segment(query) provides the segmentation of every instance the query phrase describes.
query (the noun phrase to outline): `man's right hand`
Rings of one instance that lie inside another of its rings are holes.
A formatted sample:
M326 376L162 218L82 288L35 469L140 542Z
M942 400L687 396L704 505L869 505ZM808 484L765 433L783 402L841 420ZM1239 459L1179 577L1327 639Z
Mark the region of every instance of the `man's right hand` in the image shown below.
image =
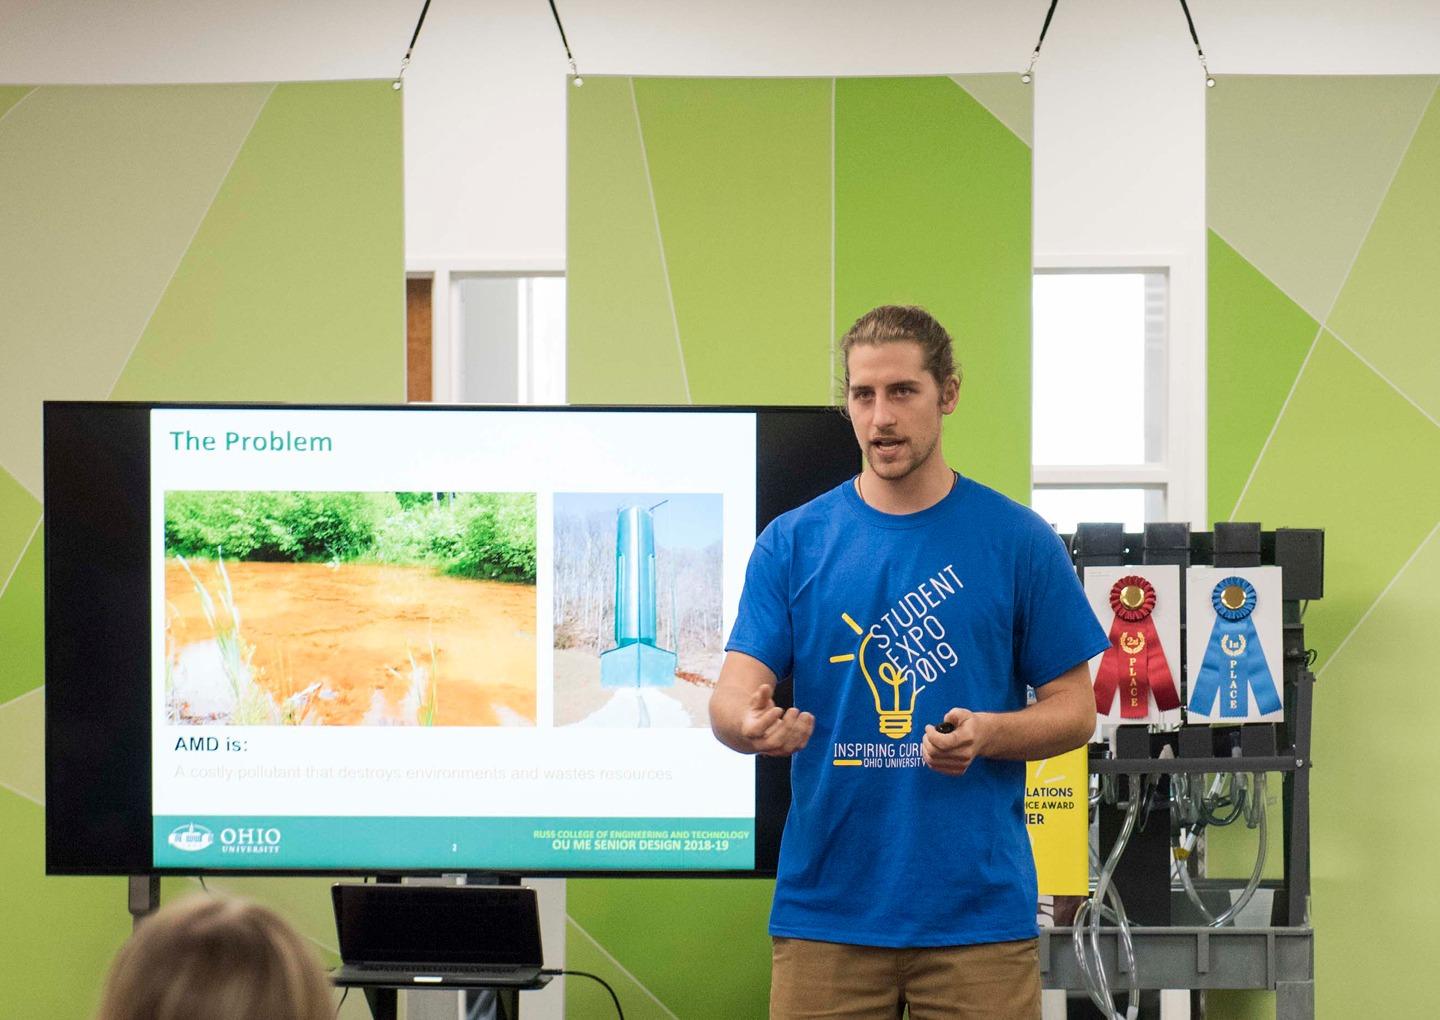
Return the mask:
M709 714L713 733L726 746L742 753L754 753L787 757L805 746L814 728L815 720L812 714L794 709L782 710L774 703L773 694L777 681L775 674L763 661L738 651L727 653L709 703Z
M774 703L772 687L767 684L759 687L753 692L741 721L740 734L755 753L773 756L788 756L805 747L814 728L815 719L811 713L800 711L793 707L783 710Z

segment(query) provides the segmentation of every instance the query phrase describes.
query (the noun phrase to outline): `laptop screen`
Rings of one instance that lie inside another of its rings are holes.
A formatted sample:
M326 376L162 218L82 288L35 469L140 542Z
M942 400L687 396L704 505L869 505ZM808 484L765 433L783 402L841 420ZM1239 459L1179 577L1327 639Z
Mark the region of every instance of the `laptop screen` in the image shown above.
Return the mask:
M340 952L345 963L390 964L539 966L543 965L535 890L521 887L477 887L338 884L332 887Z

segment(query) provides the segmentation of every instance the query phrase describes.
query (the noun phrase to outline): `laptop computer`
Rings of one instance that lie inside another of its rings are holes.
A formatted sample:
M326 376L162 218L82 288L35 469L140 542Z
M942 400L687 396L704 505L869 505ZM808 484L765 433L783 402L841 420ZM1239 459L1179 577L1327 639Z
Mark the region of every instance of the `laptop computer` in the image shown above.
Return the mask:
M540 973L543 963L537 898L534 889L515 886L450 886L334 884L332 893L342 965L331 975L335 984L343 986L539 988L551 979Z

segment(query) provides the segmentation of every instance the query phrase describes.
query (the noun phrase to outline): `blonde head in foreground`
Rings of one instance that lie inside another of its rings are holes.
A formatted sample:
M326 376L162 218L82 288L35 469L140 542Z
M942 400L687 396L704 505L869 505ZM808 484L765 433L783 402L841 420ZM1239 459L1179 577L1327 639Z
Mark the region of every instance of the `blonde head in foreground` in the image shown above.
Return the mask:
M195 896L167 906L142 922L114 960L96 1020L241 1020L330 1020L334 1014L333 998L323 969L308 945L283 918L265 907L228 897Z

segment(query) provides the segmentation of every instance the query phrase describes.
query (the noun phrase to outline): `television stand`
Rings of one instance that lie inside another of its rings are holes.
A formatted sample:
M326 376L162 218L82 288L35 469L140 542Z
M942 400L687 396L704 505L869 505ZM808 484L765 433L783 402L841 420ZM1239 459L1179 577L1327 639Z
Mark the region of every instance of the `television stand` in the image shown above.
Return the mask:
M128 893L128 911L132 917L132 930L146 917L155 912L160 904L160 879L158 875L131 875L127 877Z

